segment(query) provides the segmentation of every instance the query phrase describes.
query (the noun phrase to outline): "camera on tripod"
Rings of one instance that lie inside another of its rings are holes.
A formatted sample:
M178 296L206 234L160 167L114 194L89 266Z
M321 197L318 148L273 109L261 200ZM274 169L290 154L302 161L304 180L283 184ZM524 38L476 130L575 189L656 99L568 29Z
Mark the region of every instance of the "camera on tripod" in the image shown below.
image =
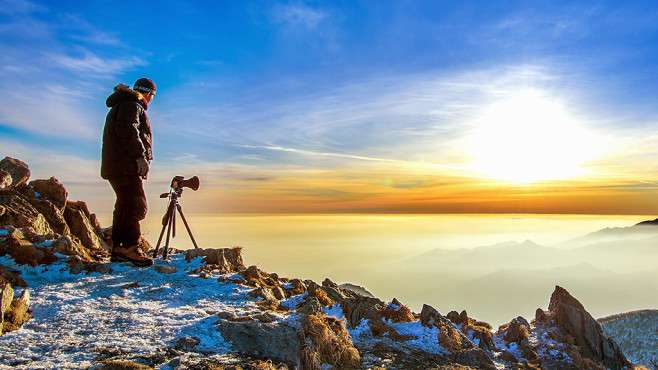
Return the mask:
M162 252L162 258L167 260L168 254L170 237L173 238L176 236L176 211L179 214L193 243L194 247L198 249L198 246L191 231L178 200L182 197L183 188L189 188L194 191L198 190L200 183L199 179L196 175L186 180L183 176L176 176L171 180L169 192L161 194L159 198L169 198L169 204L166 212L162 220L162 229L158 241L154 250L153 257L158 258L160 244L166 230L167 235Z
M170 192L161 194L159 198L165 198L169 197L170 193L173 191L177 192L179 197L180 197L184 188L191 188L194 192L198 190L200 185L200 181L198 177L194 176L186 180L183 176L174 176L171 181L170 186Z

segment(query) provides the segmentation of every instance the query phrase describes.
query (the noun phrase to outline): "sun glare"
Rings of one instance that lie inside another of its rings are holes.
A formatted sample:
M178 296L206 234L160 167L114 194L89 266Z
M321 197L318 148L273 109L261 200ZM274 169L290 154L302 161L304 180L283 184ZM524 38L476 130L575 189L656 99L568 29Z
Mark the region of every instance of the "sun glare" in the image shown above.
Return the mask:
M560 102L547 96L538 90L524 90L486 107L480 117L476 120L468 141L467 148L473 170L481 175L498 180L519 183L530 183L543 180L551 180L571 178L583 174L582 164L593 157L597 151L597 145L592 133L587 131L575 118L568 113Z

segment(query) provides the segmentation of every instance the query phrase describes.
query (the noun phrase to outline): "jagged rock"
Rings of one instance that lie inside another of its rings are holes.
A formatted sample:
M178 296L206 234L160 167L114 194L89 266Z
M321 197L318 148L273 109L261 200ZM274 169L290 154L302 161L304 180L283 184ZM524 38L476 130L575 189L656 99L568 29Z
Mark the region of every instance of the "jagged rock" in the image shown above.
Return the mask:
M540 308L537 308L536 312L535 313L535 321L538 322L544 322L547 320L547 316L545 312Z
M289 323L284 321L265 323L256 320L240 321L233 321L220 318L217 325L223 337L231 343L233 349L238 352L261 358L267 358L295 365L299 363L300 346L298 326L296 323Z
M3 328L4 320L5 313L7 313L11 307L12 301L13 301L14 291L10 283L8 282L2 282L0 290L0 336L3 332Z
M394 322L409 322L416 321L412 311L408 307L404 305L395 298L394 298L391 303L384 308L381 312L381 316L385 319Z
M318 299L315 297L310 296L305 299L305 301L298 307L297 308L297 312L303 313L308 315L317 313L322 311L322 306Z
M0 190L4 189L8 189L11 185L13 181L13 180L10 173L2 169L0 169Z
M4 214L0 217L0 225L11 225L16 228L31 227L36 234L48 237L55 236L52 229L42 214L35 209L28 201L16 192L12 191L0 191L0 204L5 210Z
M20 296L12 302L11 307L5 314L5 320L1 331L6 332L15 330L19 328L27 321L31 318L29 309L30 301L30 294L28 289L24 289Z
M286 296L288 297L304 293L307 289L304 283L299 279L291 279L289 282L290 288L285 290Z
M528 322L523 317L519 316L511 321L507 324L501 326L500 330L504 331L504 340L508 342L514 342L519 343L524 340L528 338L530 333L530 326Z
M0 255L10 255L17 264L28 264L32 266L36 266L42 264L49 264L57 261L57 258L54 254L51 249L37 246L26 240L11 237L0 241Z
M360 297L342 300L341 305L346 319L349 325L353 328L359 325L362 319L369 319L370 321L379 320L379 312L384 309L385 303L377 298Z
M364 287L357 285L349 283L344 283L339 285L340 288L344 291L348 291L361 296L369 297L374 298L375 296Z
M63 210L66 204L68 193L64 186L55 177L51 177L47 180L41 179L34 180L29 183L29 186L41 196L36 198L48 200L61 210Z
M200 256L204 257L203 262L208 265L212 265L213 269L217 269L221 274L243 271L245 268L241 254L241 247L234 247L235 248L201 249L191 249L186 251L185 257L187 261Z
M249 294L255 297L260 297L264 299L262 300L269 301L276 301L278 300L275 296L271 289L267 287L258 287L253 290L249 292Z
M175 266L163 265L155 265L154 268L157 272L164 274L172 274L177 272L177 270Z
M626 358L619 347L614 340L605 336L600 325L585 309L579 301L572 296L562 287L556 286L549 303L549 310L557 325L561 331L573 337L580 350L583 357L602 363L608 368L619 369L632 366Z
M7 156L0 161L0 170L3 170L10 174L12 180L11 187L14 188L18 187L26 183L30 176L30 172L29 168L27 164L17 159L13 158Z
M359 352L354 346L350 336L342 320L337 320L322 313L315 313L317 314L307 315L302 319L302 328L300 334L300 339L302 346L300 353L300 364L302 369L321 369L322 364L328 364L337 369L356 369L361 368L361 358Z
M343 300L345 297L339 290L338 288L330 286L323 286L319 289L322 289L331 300L335 302L339 302Z
M420 315L420 320L421 324L427 327L431 327L435 325L439 320L441 316L439 312L431 306L423 304Z
M58 234L65 235L70 233L70 230L67 224L61 209L57 208L54 204L47 200L40 199L34 198L30 198L29 201L32 206L40 213L42 214L53 231Z
M315 289L309 289L308 291L310 296L317 298L320 303L324 306L334 305L335 301L329 297L326 291L323 287L318 287Z
M328 278L325 278L322 283L322 286L325 287L338 288L338 285L332 281Z
M20 272L18 271L11 270L4 266L0 265L0 281L7 281L13 286L23 287L24 288L28 286L24 279L20 276Z
M63 254L71 256L78 256L81 262L93 262L98 260L92 256L87 249L78 242L77 239L75 240L69 235L64 235L56 239L52 244L52 248L56 251Z
M74 202L68 201L64 211L64 217L70 229L71 233L79 239L82 245L88 249L93 254L108 254L109 250L109 246L99 237L88 218L89 212L85 203L83 202Z
M473 344L458 330L453 326L451 322L447 320L439 319L439 321L434 325L439 328L439 344L450 352L455 353L472 348L473 348Z
M455 324L461 324L461 321L460 314L455 311L450 311L446 316L446 318Z

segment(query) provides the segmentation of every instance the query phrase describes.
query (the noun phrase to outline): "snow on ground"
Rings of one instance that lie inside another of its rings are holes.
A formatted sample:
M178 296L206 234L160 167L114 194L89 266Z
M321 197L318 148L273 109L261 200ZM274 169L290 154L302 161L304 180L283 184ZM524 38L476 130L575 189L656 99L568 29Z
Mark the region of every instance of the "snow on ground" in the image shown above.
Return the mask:
M217 312L224 311L242 312L256 309L253 299L246 295L249 289L229 282L221 282L215 277L204 279L185 273L201 265L200 258L187 263L182 254L171 255L169 264L178 268L175 274L161 274L153 268L136 268L124 263L112 263L112 273L106 274L99 273L72 275L63 261L47 266L32 267L15 265L11 258L1 257L0 264L21 271L21 275L28 283L32 299L33 318L19 330L0 336L0 368L88 368L99 355L104 352L141 356L154 355L173 345L181 337L194 336L202 340L196 350L210 354L221 354L231 349L215 327ZM138 287L126 288L122 286L136 282Z

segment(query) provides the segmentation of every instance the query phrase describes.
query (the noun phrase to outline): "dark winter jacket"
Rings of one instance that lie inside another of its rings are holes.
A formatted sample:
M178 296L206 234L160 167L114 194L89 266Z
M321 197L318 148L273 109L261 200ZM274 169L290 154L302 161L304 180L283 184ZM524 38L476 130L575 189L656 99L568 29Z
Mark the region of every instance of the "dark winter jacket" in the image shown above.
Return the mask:
M107 115L103 133L102 161L101 166L101 175L104 179L129 176L137 176L137 160L141 157L152 161L152 139L150 123L146 113L147 107L140 94L127 86L121 84L116 86L113 93L107 98L106 105L111 108Z

